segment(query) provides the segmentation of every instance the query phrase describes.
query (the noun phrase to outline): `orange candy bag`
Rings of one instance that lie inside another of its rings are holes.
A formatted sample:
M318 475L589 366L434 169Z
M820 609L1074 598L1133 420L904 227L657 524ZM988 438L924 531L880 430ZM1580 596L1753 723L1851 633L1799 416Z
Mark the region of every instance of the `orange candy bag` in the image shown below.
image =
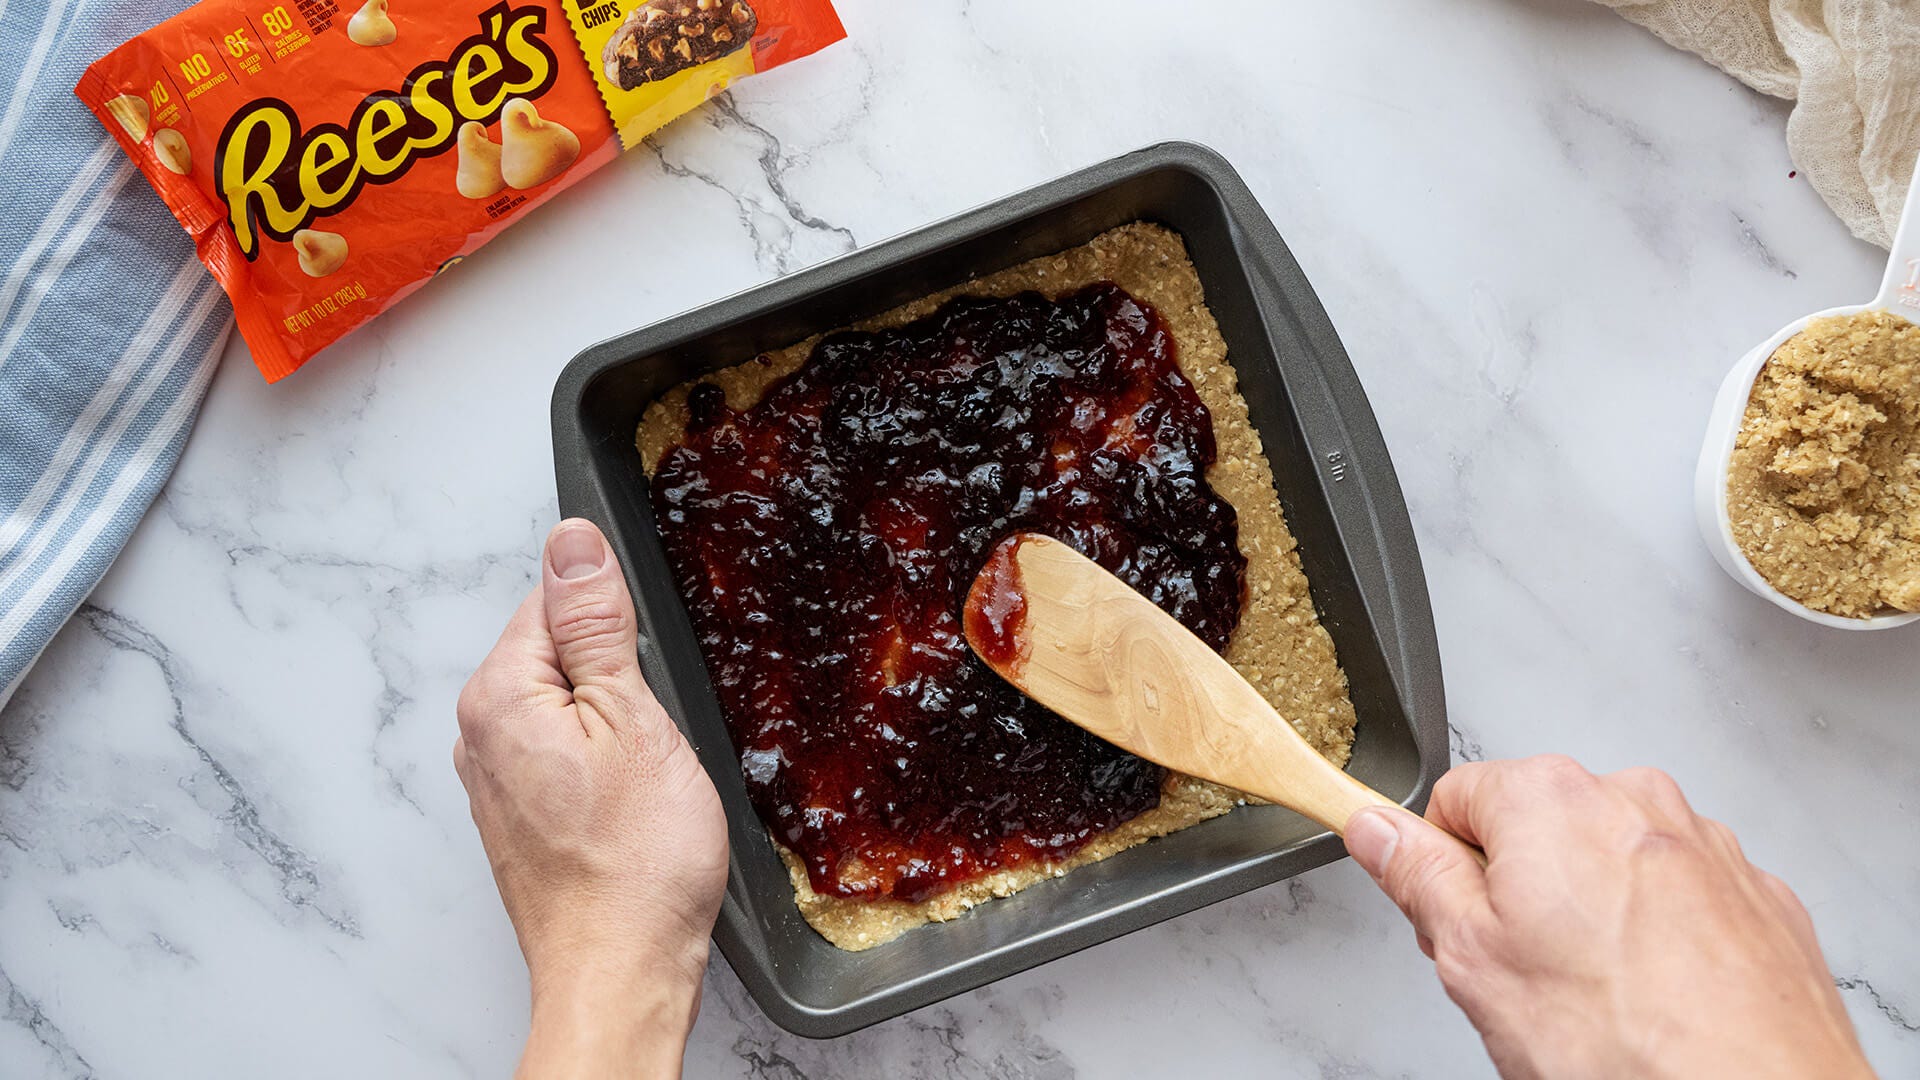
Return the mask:
M233 302L237 323L265 377L277 380L483 244L507 224L737 80L815 51L845 36L828 0L205 0L113 51L88 69L75 91L124 147L186 230Z

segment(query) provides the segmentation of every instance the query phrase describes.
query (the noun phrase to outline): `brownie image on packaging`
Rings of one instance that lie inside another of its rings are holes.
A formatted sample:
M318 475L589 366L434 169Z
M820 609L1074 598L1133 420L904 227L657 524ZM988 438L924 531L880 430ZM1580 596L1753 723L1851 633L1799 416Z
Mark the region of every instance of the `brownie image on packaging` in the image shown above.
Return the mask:
M628 91L740 50L751 40L758 23L757 14L747 0L650 0L632 11L615 31L603 49L603 66L608 79Z

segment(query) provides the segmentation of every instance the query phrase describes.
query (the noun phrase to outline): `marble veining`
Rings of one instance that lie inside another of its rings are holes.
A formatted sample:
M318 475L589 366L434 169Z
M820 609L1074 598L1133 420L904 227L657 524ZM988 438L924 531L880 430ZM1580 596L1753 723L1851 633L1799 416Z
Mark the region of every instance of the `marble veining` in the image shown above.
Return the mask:
M1714 566L1692 531L1690 475L1709 400L1735 358L1794 315L1871 295L1882 256L1851 238L1793 171L1783 147L1784 109L1596 7L1539 0L1370 0L1278 10L1249 2L1185 24L1157 2L912 4L840 0L853 41L742 86L605 169L281 386L265 387L243 355L227 356L180 468L116 567L0 715L0 1077L505 1076L525 1035L525 975L449 761L455 695L537 573L537 544L556 514L546 409L555 375L587 344L1149 142L1184 137L1216 146L1241 170L1308 272L1366 384L1405 489L1429 578L1447 676L1453 753L1463 760L1565 750L1599 770L1658 763L1806 899L1870 1056L1887 1077L1920 1074L1919 671L1912 632L1846 636L1801 623L1744 593ZM1491 1069L1396 913L1349 862L1163 924L834 1042L808 1042L769 1024L718 959L688 1054L700 1077L1098 1077L1201 1069L1217 1076L1488 1077Z
M233 772L200 742L191 730L183 698L183 677L170 650L134 621L104 608L87 603L74 617L114 650L146 658L158 669L172 710L168 726L197 764L193 766L196 784L202 775L212 786L205 799L195 796L202 809L210 810L224 798L229 804L214 813L223 830L253 854L276 881L280 898L290 907L310 909L333 931L354 938L362 936L350 912L328 910L330 904L320 902L322 887L311 859L285 841L261 820L260 810ZM74 929L64 918L61 925Z

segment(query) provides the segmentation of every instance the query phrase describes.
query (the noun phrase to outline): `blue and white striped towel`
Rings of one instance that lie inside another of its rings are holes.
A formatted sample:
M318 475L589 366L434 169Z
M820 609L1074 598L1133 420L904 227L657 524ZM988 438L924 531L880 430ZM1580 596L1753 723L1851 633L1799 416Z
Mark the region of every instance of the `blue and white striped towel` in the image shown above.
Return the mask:
M0 705L7 700L48 641L97 584L170 474L183 448L232 321L225 295L196 258L190 239L73 91L85 67L120 43L184 8L183 0L0 0L0 291Z

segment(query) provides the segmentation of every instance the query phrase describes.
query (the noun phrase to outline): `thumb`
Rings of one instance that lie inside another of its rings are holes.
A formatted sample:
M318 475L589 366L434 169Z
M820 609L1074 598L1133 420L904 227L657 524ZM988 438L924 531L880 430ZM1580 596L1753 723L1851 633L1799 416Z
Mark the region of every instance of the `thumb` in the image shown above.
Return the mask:
M560 522L548 536L544 560L543 597L546 621L560 669L574 690L576 700L583 698L604 715L608 706L629 698L638 676L637 622L631 598L616 559L599 528L584 519L570 519Z
M1462 924L1489 909L1484 870L1466 846L1404 809L1373 806L1355 812L1347 823L1344 837L1349 853L1400 908L1413 925L1423 950L1432 956L1432 941L1449 939Z

